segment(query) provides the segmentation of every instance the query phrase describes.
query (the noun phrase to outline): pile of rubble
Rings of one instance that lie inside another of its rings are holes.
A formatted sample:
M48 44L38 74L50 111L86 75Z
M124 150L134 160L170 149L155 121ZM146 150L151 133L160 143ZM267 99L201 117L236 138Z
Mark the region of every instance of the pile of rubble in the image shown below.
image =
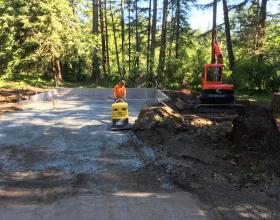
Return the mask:
M277 127L277 124L270 110L259 106L248 106L241 114L226 118L226 120L218 121L206 114L203 115L199 114L181 114L175 111L171 108L167 106L160 106L152 107L153 106L144 108L140 113L139 116L134 125L134 130L153 130L163 128L171 132L186 131L195 135L202 140L206 140L215 144L225 138L229 138L238 150L246 149L246 150L269 151L278 151L280 148L280 133Z

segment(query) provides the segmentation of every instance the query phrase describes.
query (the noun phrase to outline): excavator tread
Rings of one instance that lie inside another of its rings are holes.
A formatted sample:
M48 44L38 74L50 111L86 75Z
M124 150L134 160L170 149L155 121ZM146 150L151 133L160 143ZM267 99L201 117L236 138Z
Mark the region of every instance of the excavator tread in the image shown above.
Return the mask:
M244 110L245 106L246 105L232 103L226 104L203 104L198 101L200 100L192 100L185 102L178 98L177 97L176 106L179 110L192 110L196 112L205 113L213 113L217 112L217 113L233 111L231 112L239 112Z

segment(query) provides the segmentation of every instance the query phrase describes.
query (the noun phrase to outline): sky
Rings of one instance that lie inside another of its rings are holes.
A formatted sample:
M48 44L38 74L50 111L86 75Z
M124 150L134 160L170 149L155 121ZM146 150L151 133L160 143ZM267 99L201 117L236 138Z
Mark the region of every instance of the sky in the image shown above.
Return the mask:
M190 24L193 29L197 29L202 31L206 31L211 29L212 27L212 10L211 8L207 10L198 9L194 7L192 7L191 16L189 20ZM273 14L274 14L280 11L280 0L269 0L268 2L267 11ZM222 2L219 2L217 8L217 24L223 23L223 9ZM214 0L199 0L197 4L206 4L211 2ZM234 0L228 1L232 4L240 2L240 0L238 1Z

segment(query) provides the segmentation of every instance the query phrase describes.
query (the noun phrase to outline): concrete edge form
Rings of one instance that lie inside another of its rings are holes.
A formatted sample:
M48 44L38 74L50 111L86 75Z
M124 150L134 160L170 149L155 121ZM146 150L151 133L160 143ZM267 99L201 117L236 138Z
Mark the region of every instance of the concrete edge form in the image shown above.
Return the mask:
M23 105L34 102L42 102L51 101L59 97L63 97L63 100L69 100L69 101L89 99L101 100L105 101L106 100L112 100L112 88L56 88L54 89L50 89L49 91L31 96L30 96L28 100L22 100L18 103ZM169 97L167 96L157 88L127 88L127 100L153 100L158 102L158 100L165 101L169 100Z
M58 96L58 92L57 89L49 89L51 90L41 93L31 96L30 96L28 100L20 100L19 103L20 104L24 105L30 103L34 102L38 102L51 101L53 98Z

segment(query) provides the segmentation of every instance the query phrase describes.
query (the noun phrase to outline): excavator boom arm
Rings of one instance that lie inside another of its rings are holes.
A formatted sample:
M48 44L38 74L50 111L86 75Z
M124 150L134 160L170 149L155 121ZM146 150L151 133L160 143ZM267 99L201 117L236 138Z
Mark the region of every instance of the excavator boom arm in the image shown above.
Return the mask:
M220 45L220 43L216 40L218 39L215 39L212 44L212 51L213 49L212 56L212 64L216 64L215 63L219 64L223 64L223 58L222 51Z

